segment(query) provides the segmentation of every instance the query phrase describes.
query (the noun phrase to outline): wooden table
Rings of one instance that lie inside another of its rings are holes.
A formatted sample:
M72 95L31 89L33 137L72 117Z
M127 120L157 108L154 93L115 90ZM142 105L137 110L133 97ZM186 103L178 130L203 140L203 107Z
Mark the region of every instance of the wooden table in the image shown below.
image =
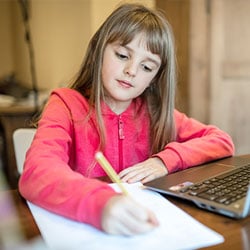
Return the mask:
M216 245L212 247L204 248L202 249L221 250L231 250L229 249L236 250L240 249L249 250L250 248L250 216L242 220L236 220L202 210L198 208L194 205L184 201L180 201L173 199L167 198L172 202L180 208L202 223L215 231L219 233L223 236L225 240L223 244Z
M225 239L224 243L203 249L207 249L214 250L218 249L222 250L223 249L227 250L234 249L232 250L242 249L246 250L250 249L250 217L240 220L236 220L202 210L187 202L168 197L169 200L189 214L196 219L205 225L223 235ZM41 236L39 230L29 209L24 200L22 199L17 190L12 190L7 192L13 197L20 221L21 227L25 236L26 240L31 240L38 236Z

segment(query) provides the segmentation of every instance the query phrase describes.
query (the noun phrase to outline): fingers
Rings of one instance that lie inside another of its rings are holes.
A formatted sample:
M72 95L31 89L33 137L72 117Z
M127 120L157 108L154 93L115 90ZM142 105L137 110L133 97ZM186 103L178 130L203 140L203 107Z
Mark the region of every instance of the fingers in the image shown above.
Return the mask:
M137 206L137 204L133 204L133 210L127 210L128 213L124 213L124 215L120 221L120 223L123 227L123 232L125 232L125 227L126 229L126 233L128 233L124 235L130 235L128 236L144 233L150 231L158 225L158 221L157 220L154 216L152 212L148 210L141 206L139 210Z
M125 169L119 173L119 175L122 181L125 182L131 183L135 182L140 181L143 183L147 182L160 177L166 175L168 172L165 166L162 161L158 158L151 158L141 163L137 164L132 167Z
M124 195L116 195L109 200L105 207L103 211L102 220L102 226L104 231L111 234L118 234L130 236L147 232L158 226L158 222L155 216L152 212L138 204L129 197ZM167 169L163 163L159 158L155 157L135 165L120 172L119 176L123 182L127 182L130 183L140 181L144 183L164 175L168 173Z
M119 234L129 236L144 233L149 231L158 226L158 222L154 214L149 210L140 205L133 200L129 197L122 195L117 195L109 200L107 204L104 209L102 219L102 226L104 231L111 234Z
M149 171L149 169L147 169L147 173L146 172L145 168L144 170L140 165L132 167L126 169L121 172L120 173L119 175L122 181L125 182L131 183L135 182L139 180L142 180L145 176Z
M157 178L158 174L156 169L147 167L149 168L141 167L142 166L138 167L132 167L128 169L125 170L127 170L125 173L123 172L122 171L120 176L122 181L124 182L133 183L139 181L144 181L144 179L153 179Z

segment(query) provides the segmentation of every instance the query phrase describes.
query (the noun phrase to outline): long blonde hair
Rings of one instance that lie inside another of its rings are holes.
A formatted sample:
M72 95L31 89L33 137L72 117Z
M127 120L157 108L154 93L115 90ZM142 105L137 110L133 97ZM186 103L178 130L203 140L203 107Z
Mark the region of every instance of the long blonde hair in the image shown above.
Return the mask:
M175 99L176 74L175 55L175 51L171 27L161 13L150 9L140 4L123 4L115 10L111 14L97 31L91 39L81 68L75 80L70 87L78 91L89 100L90 105L95 111L97 120L99 125L100 144L103 148L105 144L105 132L101 112L101 101L104 96L104 91L102 83L101 74L104 49L108 44L119 40L123 45L130 43L135 35L142 32L146 35L147 47L151 52L160 56L162 63L157 74L150 84L150 87L145 90L141 96L148 106L151 125L151 153L156 153L163 149L167 143L175 139L175 129L173 115Z

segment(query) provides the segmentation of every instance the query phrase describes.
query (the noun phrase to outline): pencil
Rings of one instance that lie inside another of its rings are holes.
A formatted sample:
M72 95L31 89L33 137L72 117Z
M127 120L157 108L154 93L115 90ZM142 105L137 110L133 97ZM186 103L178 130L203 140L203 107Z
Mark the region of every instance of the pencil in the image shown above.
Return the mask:
M119 177L111 165L105 157L102 152L97 152L95 155L95 157L98 162L109 177L114 183L116 183L121 190L123 194L128 195L128 191L127 191L122 183L121 179Z

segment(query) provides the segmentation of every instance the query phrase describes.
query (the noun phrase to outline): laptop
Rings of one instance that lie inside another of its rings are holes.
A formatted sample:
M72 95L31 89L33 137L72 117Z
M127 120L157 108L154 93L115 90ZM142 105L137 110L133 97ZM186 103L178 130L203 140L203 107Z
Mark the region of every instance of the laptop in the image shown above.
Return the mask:
M247 217L250 213L250 155L244 156L235 156L212 162L202 165L194 167L165 176L146 183L144 184L148 189L153 190L162 194L177 197L194 203L200 208L216 213L218 213L232 218L239 219Z

